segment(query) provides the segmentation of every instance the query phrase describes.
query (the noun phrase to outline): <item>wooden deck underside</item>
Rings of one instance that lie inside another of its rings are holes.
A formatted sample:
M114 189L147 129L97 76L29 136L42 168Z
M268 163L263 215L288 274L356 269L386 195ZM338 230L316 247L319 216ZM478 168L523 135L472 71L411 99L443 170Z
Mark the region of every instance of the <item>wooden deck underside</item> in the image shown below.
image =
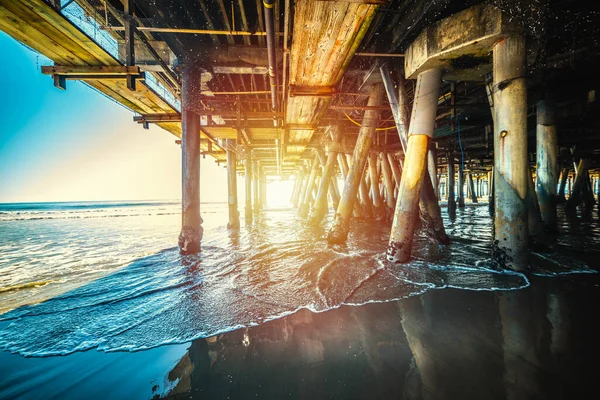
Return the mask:
M310 93L337 86L374 17L377 6L343 1L329 1L306 0L296 2L295 9L292 47L290 52L289 87L297 87L301 93L288 92L284 121L285 126L296 126L288 131L285 163L295 163L300 159L315 132L314 128L326 111L331 101L331 96ZM123 65L43 0L0 0L0 29L14 38L51 59L57 66L118 66ZM178 113L173 107L143 81L138 81L136 91L127 89L125 79L111 79L85 79L84 82L135 112L144 115ZM203 129L203 139L227 138L234 139L239 137L239 132L234 126L220 127L212 125ZM272 140L281 137L281 128L248 128L245 133L253 140ZM156 125L181 138L181 124L177 122L163 122ZM219 161L225 160L225 156L221 150L210 154ZM202 151L209 151L208 140L202 140Z
M56 65L67 66L118 66L122 64L103 49L69 21L42 0L0 0L0 29L19 41L37 51L52 60ZM142 81L138 81L137 87L135 91L128 90L124 79L107 80L85 79L83 81L131 110L140 114L170 114L178 112L158 94ZM181 138L181 128L180 123L159 123L157 125L176 136ZM203 141L201 147L204 152L208 150L207 141ZM214 157L221 160L225 159L224 155L219 154ZM209 138L203 134L204 139Z
M290 87L301 87L303 92L318 92L323 89L334 88L338 85L357 48L369 27L378 6L340 1L307 0L297 2L295 8L293 38L290 62ZM331 101L331 96L313 95L295 96L291 88L287 101L286 116L286 124L316 126L326 111ZM315 129L298 129L289 131L287 158L298 159L311 139Z

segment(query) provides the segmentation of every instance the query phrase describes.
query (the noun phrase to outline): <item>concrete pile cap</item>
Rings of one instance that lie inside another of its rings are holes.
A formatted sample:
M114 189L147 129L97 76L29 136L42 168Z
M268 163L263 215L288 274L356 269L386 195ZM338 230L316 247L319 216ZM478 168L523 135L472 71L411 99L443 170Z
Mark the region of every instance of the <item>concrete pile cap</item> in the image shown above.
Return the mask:
M485 74L491 72L492 66L491 50L494 44L507 37L522 32L522 28L517 23L513 22L498 8L489 4L482 4L460 12L435 23L424 29L414 42L409 46L405 54L405 71L407 79L416 79L420 72L434 68L442 68L444 72L443 78L453 80L483 80Z

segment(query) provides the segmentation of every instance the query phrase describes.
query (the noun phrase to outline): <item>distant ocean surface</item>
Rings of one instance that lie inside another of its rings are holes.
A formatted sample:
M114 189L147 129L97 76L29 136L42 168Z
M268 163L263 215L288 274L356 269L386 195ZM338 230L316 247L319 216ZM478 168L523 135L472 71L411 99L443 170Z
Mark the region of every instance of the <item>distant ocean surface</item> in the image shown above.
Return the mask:
M73 202L17 203L0 204L0 313L27 304L36 303L91 281L120 268L133 260L176 245L180 227L181 201L136 201L130 202ZM209 203L201 205L206 228L221 223L220 217L228 209L226 204Z
M321 226L311 226L299 219L294 209L267 209L256 216L250 225L243 220L239 233L227 229L227 204L201 204L204 232L201 255L182 257L176 247L181 222L179 202L162 202L100 202L0 204L0 349L32 356L60 355L95 348L106 351L147 349L165 344L184 342L258 324L290 314L304 308L319 312L342 306L391 301L417 295L429 290L451 288L470 290L517 290L529 286L527 274L497 269L490 260L492 221L485 206L473 206L458 211L456 220L450 221L444 210L445 226L454 243L447 247L438 246L420 235L416 238L412 262L402 265L388 264L384 257L391 224L354 220L347 245L330 247L324 239L332 213ZM554 276L563 274L596 272L580 256L587 254L597 258L600 241L599 221L565 220L561 215L563 233L547 253L531 252L531 270L538 275Z

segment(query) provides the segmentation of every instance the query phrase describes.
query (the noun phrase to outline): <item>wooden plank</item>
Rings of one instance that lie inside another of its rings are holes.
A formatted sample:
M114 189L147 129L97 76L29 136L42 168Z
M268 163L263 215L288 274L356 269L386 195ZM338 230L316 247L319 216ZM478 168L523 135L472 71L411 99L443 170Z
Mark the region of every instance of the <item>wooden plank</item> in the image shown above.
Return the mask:
M85 65L85 61L65 49L61 44L50 38L31 26L29 22L16 15L10 10L0 4L0 28L5 32L15 39L23 43L51 59L62 64Z
M107 65L117 65L120 63L78 28L42 0L19 0L25 5L46 21L74 43L79 46L85 51L97 59L101 63ZM12 3L19 3L15 1L7 0Z
M79 44L73 41L69 36L65 34L66 29L65 25L73 25L45 3L42 2L39 9L35 9L29 4L25 4L21 1L12 1L0 0L1 3L15 15L22 19L34 30L38 31L49 39L63 48L63 52L73 55L82 61L75 65L92 64L101 64L97 56L92 54ZM44 17L48 16L42 12L50 10L54 14L57 22L50 22ZM39 0L22 0L28 3L37 3ZM96 46L101 53L107 54L104 50ZM86 37L83 33L79 32L82 37ZM119 65L116 61L112 65Z

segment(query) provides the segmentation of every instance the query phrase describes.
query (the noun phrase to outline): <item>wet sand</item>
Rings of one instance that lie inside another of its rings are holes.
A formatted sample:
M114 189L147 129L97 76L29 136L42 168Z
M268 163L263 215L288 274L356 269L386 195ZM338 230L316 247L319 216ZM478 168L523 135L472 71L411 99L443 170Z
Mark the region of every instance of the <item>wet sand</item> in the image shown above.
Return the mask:
M531 277L531 286L523 290L486 292L450 289L432 290L422 295L387 303L342 307L319 314L305 310L278 320L185 344L164 346L146 351L105 353L93 350L60 357L28 358L5 352L0 353L0 398L114 399L159 398L291 398L301 399L350 398L362 399L383 398L425 399L442 398L502 399L507 398L589 398L600 375L597 363L600 353L597 339L596 306L600 301L600 279L599 275L585 274L553 278Z

